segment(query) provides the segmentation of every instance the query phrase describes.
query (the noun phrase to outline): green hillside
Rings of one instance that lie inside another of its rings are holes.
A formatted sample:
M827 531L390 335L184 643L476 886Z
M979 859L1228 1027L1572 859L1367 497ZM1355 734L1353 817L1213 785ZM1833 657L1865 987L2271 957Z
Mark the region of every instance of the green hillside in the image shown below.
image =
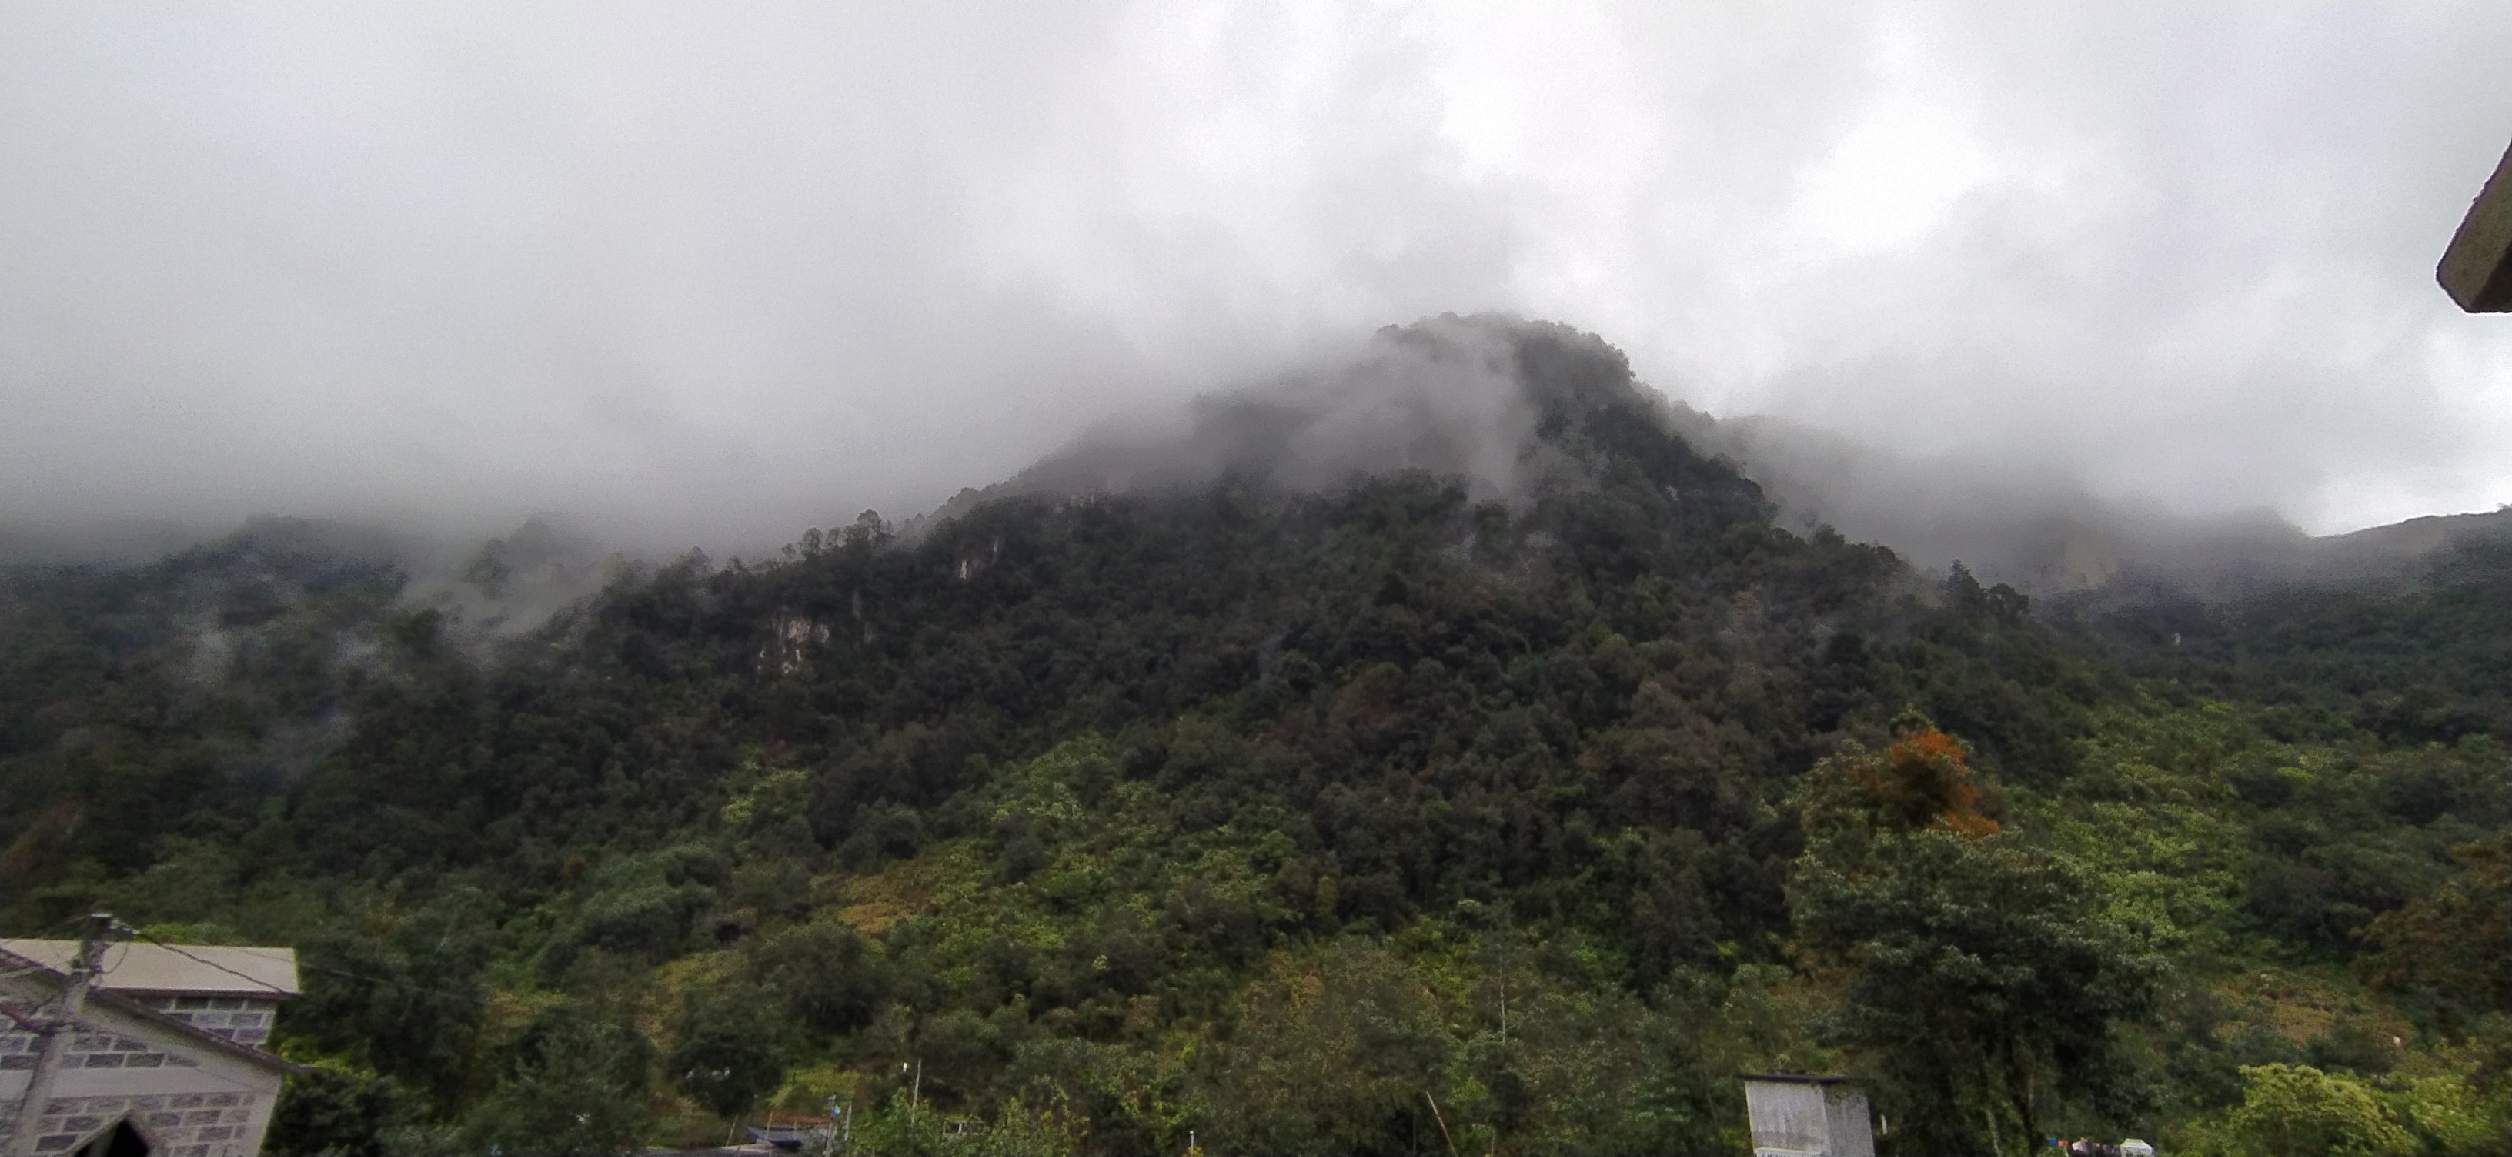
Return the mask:
M282 1018L283 1048L305 1063L271 1143L276 1153L607 1152L627 1142L720 1141L729 1116L849 1106L857 1147L889 1153L1300 1154L1746 1152L1740 1071L1841 1070L1871 1079L1892 1153L2026 1152L2043 1134L2141 1135L2175 1153L2496 1153L2512 1140L2512 793L2504 555L2471 546L2413 587L2266 592L2232 605L2123 590L2049 614L2009 588L1918 574L1885 548L1783 529L1754 483L1692 445L1610 345L1560 326L1452 318L1381 335L1374 355L1506 382L1498 460L1437 423L1376 474L1284 467L1320 427L1263 398L1204 410L1194 462L1119 490L1076 485L1072 461L905 531L875 515L804 535L777 559L619 567L599 592L529 630L480 630L517 546L426 592L392 548L280 521L142 567L23 567L0 576L0 931L35 935L99 904L165 939L296 944L309 990Z

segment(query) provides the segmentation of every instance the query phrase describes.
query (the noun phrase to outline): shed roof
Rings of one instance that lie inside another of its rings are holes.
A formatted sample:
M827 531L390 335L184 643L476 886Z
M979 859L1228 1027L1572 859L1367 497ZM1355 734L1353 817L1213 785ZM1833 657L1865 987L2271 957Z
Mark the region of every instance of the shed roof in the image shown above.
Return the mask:
M295 952L292 948L261 946L182 946L178 949L153 944L125 942L106 948L97 988L126 994L240 996L277 999L300 993ZM77 940L0 939L0 949L62 973L67 971L77 955Z

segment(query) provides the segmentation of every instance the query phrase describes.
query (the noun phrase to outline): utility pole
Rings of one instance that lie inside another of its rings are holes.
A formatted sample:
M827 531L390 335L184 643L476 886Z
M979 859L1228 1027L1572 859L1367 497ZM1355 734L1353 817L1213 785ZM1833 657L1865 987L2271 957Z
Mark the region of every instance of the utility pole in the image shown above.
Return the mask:
M60 1065L70 1046L90 988L99 973L102 954L117 924L109 914L93 913L83 922L79 949L69 969L64 989L54 1014L37 1027L40 1038L38 1057L19 1105L9 1143L8 1157L35 1157L41 1124Z

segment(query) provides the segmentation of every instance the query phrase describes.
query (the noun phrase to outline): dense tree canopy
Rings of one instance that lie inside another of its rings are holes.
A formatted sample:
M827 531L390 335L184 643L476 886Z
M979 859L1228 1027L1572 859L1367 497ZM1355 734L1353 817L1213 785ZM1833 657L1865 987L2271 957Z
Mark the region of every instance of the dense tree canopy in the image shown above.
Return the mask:
M2046 1131L2189 1135L2301 1095L2297 1070L2352 1082L2399 1134L2437 1152L2492 1127L2487 1026L2512 1010L2488 963L2512 793L2505 770L2500 569L2455 559L2415 590L2288 594L2228 605L2141 598L2044 615L2013 589L1919 575L1886 549L1783 527L1751 481L1686 442L1609 346L1561 327L1504 325L1497 332L1530 420L1514 486L1420 470L1296 484L1251 461L1198 481L1118 492L1008 488L907 527L867 513L768 560L620 566L599 592L530 630L491 635L463 613L527 581L511 545L462 572L466 603L428 596L392 559L277 521L144 568L19 570L0 575L0 921L31 933L96 903L178 935L296 944L309 990L286 1014L283 1047L323 1067L300 1083L273 1151L313 1154L360 1132L406 1151L593 1151L627 1138L721 1140L724 1117L756 1105L847 1114L858 1142L884 1153L1444 1152L1734 1153L1744 1146L1739 1071L1837 1069L1868 1077L1906 1152L2020 1152Z

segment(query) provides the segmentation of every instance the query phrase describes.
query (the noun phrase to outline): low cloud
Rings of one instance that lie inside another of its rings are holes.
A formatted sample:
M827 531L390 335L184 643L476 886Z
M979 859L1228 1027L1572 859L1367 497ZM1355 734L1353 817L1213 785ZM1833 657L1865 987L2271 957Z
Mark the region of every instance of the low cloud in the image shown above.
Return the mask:
M1770 413L1922 460L2010 462L2050 489L2194 516L2266 508L2318 531L2512 499L2512 326L2453 312L2430 267L2512 125L2490 3L2087 6L2021 21L1985 2L1417 6L1101 2L1043 8L458 4L386 13L313 8L24 6L0 17L0 150L19 161L0 198L0 522L230 521L255 511L397 518L475 534L554 510L619 541L750 550L874 506L897 517L1016 472L1097 425L1285 371L1391 321L1496 308L1593 329L1629 352L1641 378L1720 417ZM1368 422L1313 428L1306 458L1337 465Z
M1013 486L1047 492L1081 493L1200 485L1230 474L1297 491L1324 491L1361 476L1415 470L1462 477L1479 496L1516 500L1535 479L1546 451L1537 438L1538 406L1519 374L1515 318L1449 316L1383 330L1369 339L1319 352L1283 374L1196 399L1183 406L1108 423L1022 473Z

